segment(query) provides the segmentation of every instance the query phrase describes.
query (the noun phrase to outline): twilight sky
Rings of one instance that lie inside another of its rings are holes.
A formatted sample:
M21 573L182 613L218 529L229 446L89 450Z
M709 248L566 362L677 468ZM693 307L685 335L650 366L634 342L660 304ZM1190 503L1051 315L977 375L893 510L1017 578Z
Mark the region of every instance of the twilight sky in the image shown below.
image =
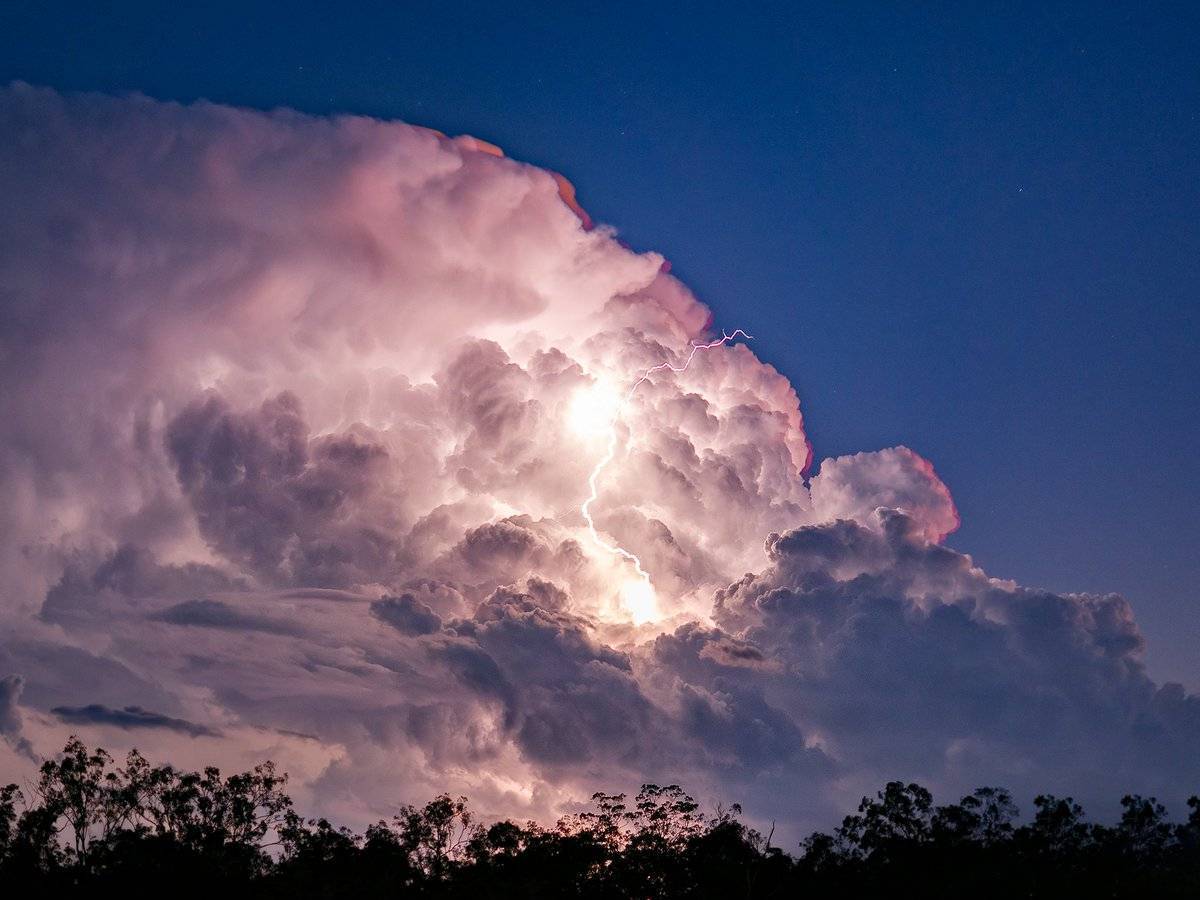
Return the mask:
M913 777L949 791L987 782L1100 797L1137 789L1171 799L1195 788L1200 727L1196 538L1198 188L1196 22L1144 6L1104 15L1005 8L988 17L918 21L877 9L844 21L780 10L737 23L707 12L582 11L558 18L392 5L350 22L300 9L285 18L207 11L199 21L13 6L0 15L0 81L23 80L0 93L0 423L1 484L0 781L72 732L193 763L245 764L270 753L294 773L300 797L351 824L444 789L464 791L493 813L546 816L589 789L666 778L797 828L823 819L887 777ZM596 477L599 534L639 555L655 589L591 537L579 509L611 434L615 456ZM736 327L755 336L698 353L685 373L660 370L621 403L638 375ZM537 165L568 175L597 228L587 230L564 182Z

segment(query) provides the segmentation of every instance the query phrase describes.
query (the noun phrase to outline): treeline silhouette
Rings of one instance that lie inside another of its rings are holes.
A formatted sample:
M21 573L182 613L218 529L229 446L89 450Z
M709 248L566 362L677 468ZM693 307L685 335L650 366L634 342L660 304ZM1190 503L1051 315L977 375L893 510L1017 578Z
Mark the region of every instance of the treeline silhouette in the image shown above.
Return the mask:
M1006 789L982 787L953 805L935 806L929 791L916 784L890 782L831 833L813 833L792 856L740 821L738 805L706 814L677 786L644 785L636 797L596 793L587 811L561 819L554 825L476 822L463 798L437 797L421 807L405 806L361 834L298 814L283 789L287 778L268 761L245 773L223 776L215 767L192 773L151 764L134 749L120 766L103 749L92 751L72 736L59 758L42 764L36 783L0 788L0 894L14 898L76 895L251 896L269 898L433 897L726 898L899 896L926 897L1200 897L1200 798L1191 797L1186 822L1170 823L1163 806L1151 797L1124 796L1120 821L1112 827L1089 823L1073 799L1038 795L1030 821L1017 825L1018 809Z

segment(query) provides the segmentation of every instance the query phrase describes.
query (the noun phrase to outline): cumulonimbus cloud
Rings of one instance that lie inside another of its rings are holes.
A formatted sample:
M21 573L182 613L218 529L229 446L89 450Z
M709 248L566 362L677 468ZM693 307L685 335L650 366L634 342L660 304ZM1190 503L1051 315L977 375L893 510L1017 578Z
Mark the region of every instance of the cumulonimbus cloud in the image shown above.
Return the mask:
M590 789L669 779L800 828L882 779L902 774L953 790L996 780L1012 787L1181 794L1199 778L1200 702L1175 685L1157 686L1144 674L1139 630L1121 597L1049 594L992 578L940 541L959 524L951 495L927 461L904 446L824 461L815 476L796 391L743 342L709 349L683 372L659 370L622 401L637 376L667 361L679 367L694 341L711 338L711 316L655 253L636 254L584 216L562 176L504 158L489 145L395 122L56 93L16 84L0 93L0 490L0 551L3 772L10 776L72 728L119 747L135 727L144 752L173 753L182 730L229 760L270 753L305 776L295 786L323 812L356 824L439 790L466 791L490 814L551 815ZM601 471L593 512L600 534L639 556L655 588L654 615L635 615L622 593L631 568L592 539L580 510L617 409L614 460Z

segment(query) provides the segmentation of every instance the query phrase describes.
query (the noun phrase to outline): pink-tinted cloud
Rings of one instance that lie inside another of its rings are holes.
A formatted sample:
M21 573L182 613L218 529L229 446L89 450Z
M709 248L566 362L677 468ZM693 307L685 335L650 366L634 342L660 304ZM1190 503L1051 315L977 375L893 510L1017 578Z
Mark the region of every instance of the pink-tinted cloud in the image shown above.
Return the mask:
M824 461L806 485L813 456L794 388L745 343L712 348L679 373L694 341L713 338L711 316L655 253L636 254L587 218L562 177L506 158L488 144L397 123L53 93L15 84L0 95L0 484L0 687L0 777L11 778L69 731L181 759L202 749L218 762L271 754L292 771L302 802L355 825L442 790L469 793L487 813L550 816L590 789L679 780L708 798L746 801L753 813L797 828L898 773L952 789L1000 779L1014 788L1170 792L1197 779L1198 700L1145 677L1138 628L1121 598L1048 594L993 579L940 541L959 524L952 497L926 460L903 446ZM592 541L580 509L611 435L617 439L590 509L600 534L639 556L655 587L655 616L637 616L622 592L630 566ZM626 400L632 379L656 369Z

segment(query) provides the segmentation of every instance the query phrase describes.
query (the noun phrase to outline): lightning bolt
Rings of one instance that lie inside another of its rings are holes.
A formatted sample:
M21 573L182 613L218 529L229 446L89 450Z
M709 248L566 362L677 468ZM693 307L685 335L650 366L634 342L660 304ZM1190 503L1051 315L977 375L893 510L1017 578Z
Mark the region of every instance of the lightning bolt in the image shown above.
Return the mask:
M615 457L617 438L616 425L623 409L640 386L651 378L655 373L666 370L679 374L687 370L698 353L724 345L740 337L751 340L752 336L739 328L731 333L722 332L721 338L705 343L692 340L690 352L682 364L677 366L667 361L645 370L636 380L621 400L608 424L609 433L606 452L591 471L588 481L590 493L580 508L593 542L607 553L624 559L632 564L639 578L648 590L652 590L651 580L637 555L615 543L606 542L598 533L590 508L598 498L598 478Z

